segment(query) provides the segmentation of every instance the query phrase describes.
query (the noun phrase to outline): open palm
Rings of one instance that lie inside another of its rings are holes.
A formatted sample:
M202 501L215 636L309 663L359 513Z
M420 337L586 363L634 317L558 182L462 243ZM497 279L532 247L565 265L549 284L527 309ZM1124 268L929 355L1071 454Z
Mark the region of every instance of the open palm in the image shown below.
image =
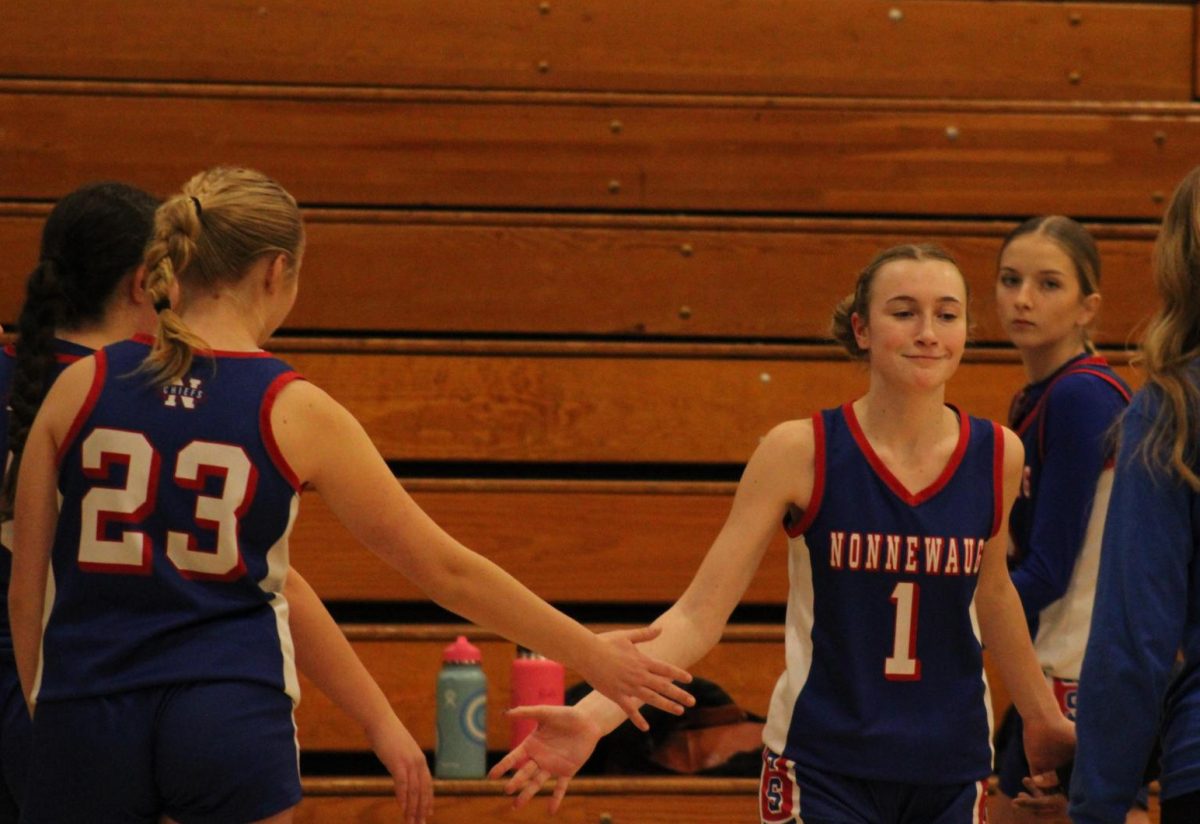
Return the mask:
M513 774L505 786L506 794L518 794L513 805L517 808L524 807L552 777L557 779L549 807L551 813L556 812L567 790L570 778L581 768L593 751L602 734L598 725L576 707L536 706L511 710L510 717L534 719L539 725L519 746L505 756L489 773L489 777L496 779L513 769Z

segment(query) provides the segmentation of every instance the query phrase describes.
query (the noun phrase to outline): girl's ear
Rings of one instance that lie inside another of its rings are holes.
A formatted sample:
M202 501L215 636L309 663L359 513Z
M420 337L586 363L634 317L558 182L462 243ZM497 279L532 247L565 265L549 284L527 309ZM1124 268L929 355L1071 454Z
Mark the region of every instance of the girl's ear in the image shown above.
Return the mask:
M1082 299L1077 323L1081 328L1085 328L1092 323L1099 311L1102 302L1101 295L1096 291Z
M138 307L150 301L146 291L147 269L143 263L135 269L130 277L127 296L132 303Z
M865 351L869 351L869 329L866 323L856 311L851 316L850 320L852 329L859 349Z
M289 269L288 256L279 252L269 263L264 274L264 287L268 294L272 294L283 286Z

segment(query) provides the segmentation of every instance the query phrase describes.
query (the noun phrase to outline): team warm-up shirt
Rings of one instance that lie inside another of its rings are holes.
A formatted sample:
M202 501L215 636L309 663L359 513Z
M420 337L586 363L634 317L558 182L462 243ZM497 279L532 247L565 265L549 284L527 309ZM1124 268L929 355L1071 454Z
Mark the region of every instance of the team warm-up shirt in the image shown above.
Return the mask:
M814 416L815 476L809 508L788 516L790 590L785 637L787 668L775 687L764 736L765 745L790 759L822 770L869 779L926 784L968 783L985 778L991 772L990 714L974 600L984 543L1000 529L1003 498L1003 438L997 424L961 415L958 445L941 476L926 489L913 494L903 488L874 452L858 424L850 404Z
M1092 625L1079 686L1077 727L1078 744L1071 788L1071 816L1076 824L1122 823L1142 782L1143 770L1157 734L1162 733L1161 787L1163 799L1200 791L1200 496L1172 473L1147 467L1139 447L1152 430L1163 396L1157 388L1139 390L1122 421L1119 453L1103 540ZM1180 674L1170 682L1172 670L1180 651L1183 658ZM1193 472L1200 468L1193 456Z
M1014 548L1012 578L1022 601L1040 663L1047 674L1062 679L1078 679L1089 627L1108 494L1111 487L1112 424L1127 405L1131 390L1100 355L1082 355L1069 361L1053 374L1019 392L1010 411L1010 425L1024 441L1026 461L1020 491L1009 516L1010 537Z
M136 339L101 349L95 356L96 376L86 401L58 452L60 513L53 549L50 588L52 608L45 628L38 684L38 700L52 701L176 683L210 680L246 680L269 684L298 697L286 603L281 592L288 565L287 539L298 510L300 485L278 451L270 427L270 409L279 391L298 374L266 353L221 353L197 358L189 374L176 384L158 388L138 369L149 350L149 339Z
M7 596L11 574L11 556L13 525L11 520L0 524L0 591L0 662L14 664L11 633L7 605ZM0 351L0 454L4 461L4 469L8 467L10 459L8 441L10 410L10 400L16 365L15 348L10 345ZM64 340L55 340L54 347L56 364L55 377L69 364L92 353L91 349Z

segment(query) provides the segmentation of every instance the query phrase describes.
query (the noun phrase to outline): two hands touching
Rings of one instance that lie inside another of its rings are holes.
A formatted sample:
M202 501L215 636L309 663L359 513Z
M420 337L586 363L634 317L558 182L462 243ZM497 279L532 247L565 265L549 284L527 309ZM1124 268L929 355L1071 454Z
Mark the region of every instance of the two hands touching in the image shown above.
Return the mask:
M1049 724L1041 725L1024 724L1024 745L1031 775L1023 780L1026 791L1019 794L1013 803L1016 808L1039 818L1064 818L1067 811L1066 787L1062 786L1056 770L1070 762L1074 755L1076 742L1074 723L1059 714Z
M690 682L692 677L684 670L648 656L638 650L637 645L658 637L660 629L650 627L601 633L598 654L578 666L581 676L598 692L616 703L640 730L649 728L639 709L644 703L674 714L683 714L685 706L694 705L694 698L673 681ZM552 775L560 778L551 807L556 811L566 791L567 779L580 768L603 734L598 725L573 707L530 707L511 710L511 716L537 719L539 728L488 774L495 779L519 764L520 769L507 785L513 788L521 775L519 805L523 806ZM405 727L393 716L394 723L387 722L378 730L368 730L372 748L393 777L396 798L402 809L406 824L422 824L433 812L432 779L424 753Z
M571 777L582 767L606 732L595 718L578 706L533 706L513 708L508 717L530 719L537 722L537 728L488 772L489 779L498 779L513 771L504 788L507 794L515 795L514 808L524 807L552 777L557 780L548 806L551 813L557 812L567 791ZM637 708L639 701L677 715L683 714L685 706L693 706L696 698L673 683L656 682L655 688L648 692L644 688L637 702L618 700L589 679L596 690L617 703L639 730L646 731L650 728ZM602 638L620 644L623 636L636 643L652 640L661 632L658 628L651 627L638 630L605 633ZM659 663L663 673L676 681L690 683L692 678L686 671L668 664Z

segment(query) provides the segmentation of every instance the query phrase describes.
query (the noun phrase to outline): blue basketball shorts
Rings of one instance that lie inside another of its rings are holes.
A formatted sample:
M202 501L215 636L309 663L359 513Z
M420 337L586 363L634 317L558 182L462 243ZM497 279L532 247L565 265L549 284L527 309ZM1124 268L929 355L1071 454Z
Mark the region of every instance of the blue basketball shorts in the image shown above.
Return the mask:
M761 824L982 824L986 823L987 781L948 785L922 785L855 778L808 767L764 749L759 802Z
M20 802L23 796L26 772L29 761L31 742L31 722L19 681L14 660L0 658L0 824L16 824L19 816Z
M219 681L182 684L96 697L42 703L37 706L33 726L33 748L22 821L31 824L85 821L95 824L157 824L164 815L182 824L225 824L254 821L275 815L297 805L301 799L296 731L289 697L276 687L248 682Z

